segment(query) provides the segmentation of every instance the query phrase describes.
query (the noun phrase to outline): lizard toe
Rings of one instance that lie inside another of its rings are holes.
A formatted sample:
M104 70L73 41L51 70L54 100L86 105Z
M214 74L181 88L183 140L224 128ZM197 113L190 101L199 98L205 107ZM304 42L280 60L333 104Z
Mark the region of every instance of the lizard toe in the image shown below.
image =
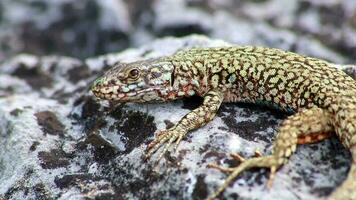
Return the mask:
M271 172L269 180L267 184L268 187L272 186L271 185L277 169L280 165L279 161L278 163L278 158L272 155L273 156L268 156L256 157L248 159L244 159L240 156L236 158L242 162L239 166L232 168L227 168L219 166L215 164L209 164L208 167L210 168L214 168L226 173L229 173L229 175L225 180L225 182L207 199L210 200L214 199L217 197L234 181L234 179L244 171L251 168L258 167L263 167L270 168ZM239 154L234 154L233 158L234 157Z
M156 161L156 165L161 160L165 153L167 153L174 142L175 142L173 149L176 150L180 142L184 136L187 132L187 131L176 126L169 128L171 129L160 131L158 135L157 133L157 138L152 141L147 147L147 152L145 156L146 159L148 159L163 146L164 146L162 150L158 156Z

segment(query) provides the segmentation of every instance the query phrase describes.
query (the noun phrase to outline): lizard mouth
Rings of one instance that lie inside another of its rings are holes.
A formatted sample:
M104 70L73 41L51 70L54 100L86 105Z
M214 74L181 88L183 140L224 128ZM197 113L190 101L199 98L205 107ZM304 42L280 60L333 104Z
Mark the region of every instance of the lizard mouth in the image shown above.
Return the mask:
M143 102L148 100L145 100L145 96L149 96L152 97L157 96L157 95L156 91L160 91L160 88L149 88L125 92L113 92L116 90L113 90L109 87L105 87L107 88L103 88L92 90L93 94L100 99L124 102L130 101L131 102Z

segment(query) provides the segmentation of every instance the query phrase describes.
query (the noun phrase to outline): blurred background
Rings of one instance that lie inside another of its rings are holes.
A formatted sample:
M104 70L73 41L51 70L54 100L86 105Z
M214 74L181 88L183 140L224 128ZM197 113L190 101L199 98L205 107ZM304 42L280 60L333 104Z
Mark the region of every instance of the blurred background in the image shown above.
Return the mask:
M116 52L131 47L141 46L157 38L165 36L183 36L195 33L206 35L212 38L218 38L236 44L262 45L281 48L319 57L338 63L356 63L356 0L207 0L64 0L0 0L0 62L19 53L29 53L37 55L47 55L52 54L70 56L82 59L111 52Z
M173 124L200 103L193 100L173 102L169 104L122 105L116 106L97 101L89 91L90 84L115 62L165 55L186 47L224 45L221 40L238 45L260 45L279 48L325 59L340 64L356 64L356 0L0 0L0 199L178 199L206 199L227 177L217 170L207 170L206 165L211 162L219 162L230 165L238 164L226 156L231 152L237 152L249 158L257 148L267 154L272 148L273 135L286 115L252 105L223 105L215 120L192 134L180 146L179 154L167 157L167 168L158 173L151 168L151 163L141 160L146 145L153 139L153 132ZM316 144L302 146L287 165L278 173L273 190L265 190L269 170L248 172L223 193L226 199L323 199L344 180L352 160L349 153L336 138ZM209 37L194 37L159 39L165 37L178 37L197 34ZM355 67L349 73L356 77ZM128 48L134 49L121 53L117 53ZM109 53L115 53L96 58Z

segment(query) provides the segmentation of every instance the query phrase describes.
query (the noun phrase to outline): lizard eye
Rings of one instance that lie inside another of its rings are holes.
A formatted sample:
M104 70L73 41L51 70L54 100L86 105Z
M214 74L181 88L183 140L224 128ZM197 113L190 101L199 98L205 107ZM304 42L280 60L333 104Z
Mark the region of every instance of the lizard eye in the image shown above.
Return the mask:
M134 69L130 70L128 74L131 79L137 79L139 76L139 70L137 69Z

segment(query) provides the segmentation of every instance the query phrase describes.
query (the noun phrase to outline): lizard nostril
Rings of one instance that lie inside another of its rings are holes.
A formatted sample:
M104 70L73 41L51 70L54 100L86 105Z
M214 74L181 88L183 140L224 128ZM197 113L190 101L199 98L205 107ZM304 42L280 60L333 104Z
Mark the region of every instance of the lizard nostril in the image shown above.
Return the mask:
M116 83L117 82L113 79L108 82L112 85L115 85Z

